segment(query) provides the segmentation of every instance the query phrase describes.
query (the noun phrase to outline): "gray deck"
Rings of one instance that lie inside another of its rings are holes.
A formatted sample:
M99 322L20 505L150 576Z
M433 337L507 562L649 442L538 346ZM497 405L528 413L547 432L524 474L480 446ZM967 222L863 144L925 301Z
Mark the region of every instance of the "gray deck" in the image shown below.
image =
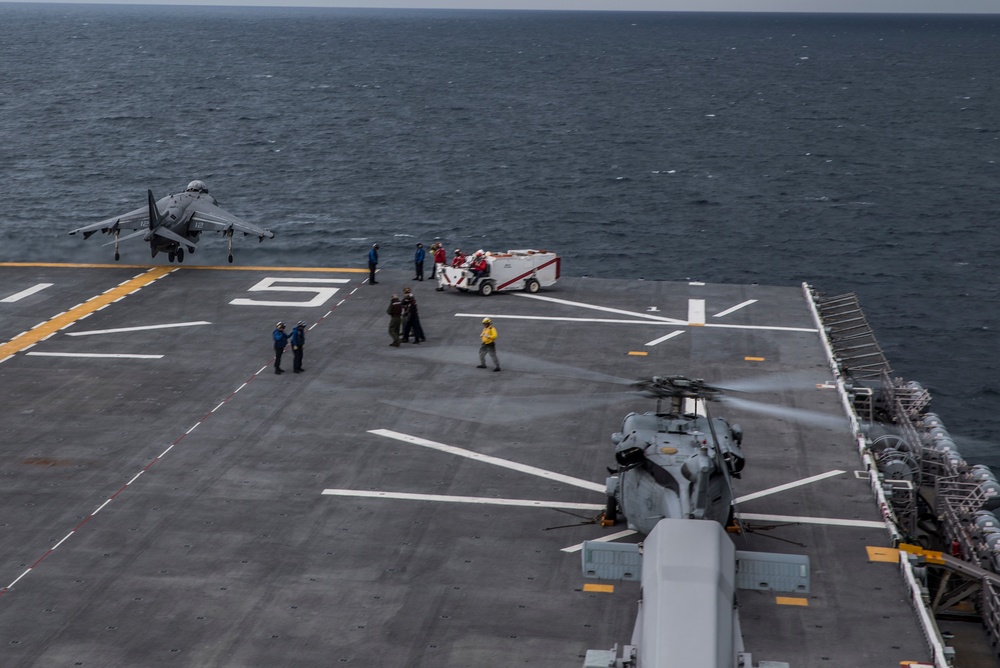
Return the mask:
M410 273L381 272L378 286L362 285L367 273L266 268L180 268L24 350L16 336L148 270L140 267L0 266L0 300L46 282L53 285L0 308L0 401L3 405L0 504L0 642L0 663L5 666L329 666L460 668L522 665L579 668L586 650L629 642L639 586L619 582L614 593L585 592L578 554L562 549L625 529L582 523L599 511L325 494L324 490L352 490L603 505L603 493L545 475L550 472L602 485L613 456L610 436L627 412L653 410L654 401L628 393L627 381L657 374L684 374L717 382L776 377L780 388L745 398L836 416L842 413L835 390L816 387L830 378L818 333L752 327L814 328L801 289L565 278L537 299L520 294L477 295L434 291L432 282L406 283ZM813 589L805 606L779 604L774 594L740 593L745 644L755 660L789 661L795 668L888 666L928 657L896 567L867 561L866 545L887 546L885 531L865 526L798 523L735 538L739 549L806 553L811 556ZM747 467L735 490L741 497L840 469L841 474L741 503L741 513L879 522L867 483L853 476L859 460L848 429L795 422L719 406L714 412L744 426ZM428 341L418 346L388 347L386 307L389 294L413 284ZM269 338L276 319L309 321L304 374L273 374ZM303 303L319 293L248 290L269 277L349 281L314 286L339 290L317 307L230 304L235 298ZM476 368L481 316L495 318L502 373ZM705 299L708 326L672 325L649 317L687 319L689 299ZM519 470L402 439L413 437L538 469ZM210 324L75 336L71 333L200 321ZM33 353L162 354L156 359L47 356ZM751 299L759 300L720 318L713 315ZM90 306L60 317L69 324Z

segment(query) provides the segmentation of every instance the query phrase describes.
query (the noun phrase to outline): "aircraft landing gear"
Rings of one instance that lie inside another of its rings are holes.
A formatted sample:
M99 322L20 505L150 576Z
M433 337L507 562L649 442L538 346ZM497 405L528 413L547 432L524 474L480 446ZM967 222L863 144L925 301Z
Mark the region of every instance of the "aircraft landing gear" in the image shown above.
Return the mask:
M184 259L184 252L183 248L179 248L176 253L176 255L178 263L182 263Z
M602 526L612 526L617 523L618 513L618 507L616 499L612 496L608 496L606 500L606 507L600 522Z
M230 253L228 256L228 261L231 265L233 263L234 259L233 255Z
M168 258L169 262L173 263L174 262L176 257L176 253L173 251L169 251L168 256Z

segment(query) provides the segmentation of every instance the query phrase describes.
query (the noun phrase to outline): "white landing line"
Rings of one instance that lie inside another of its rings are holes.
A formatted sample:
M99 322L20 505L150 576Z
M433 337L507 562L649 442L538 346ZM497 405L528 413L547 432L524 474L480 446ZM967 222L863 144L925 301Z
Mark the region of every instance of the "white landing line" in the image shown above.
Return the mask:
M644 325L677 326L677 323L667 322L654 322L630 319L591 318L560 316L505 315L493 313L456 313L454 317L462 317L477 318L490 317L494 319L530 320L551 321L579 322L621 324ZM678 323L684 325L688 323Z
M86 353L70 353L48 352L27 352L26 355L35 356L63 357L78 358L96 358L135 359L161 359L164 355L127 354L108 354Z
M842 470L832 470L827 472L781 485L768 489L753 493L734 499L733 503L738 504L757 499L813 483L829 478L837 476L846 473Z
M886 523L877 521L851 520L841 519L812 517L792 516L746 513L738 513L740 520L751 520L786 523L794 523L861 528L884 529Z
M638 532L632 530L626 530L591 540L588 542L610 542L633 535ZM579 552L583 548L583 543L578 543L578 544L560 549L564 552L571 553Z
M32 287L9 296L3 299L0 299L0 303L13 303L37 293L54 285L50 283L41 283Z
M643 345L648 346L646 347L654 346L671 339L682 334L684 330L677 330L659 338L653 340Z
M593 491L605 493L607 488L604 484L600 484L500 458L485 455L468 450L385 429L377 429L368 431L373 434L429 448L532 475Z
M753 299L742 302L728 309L721 311L712 317L719 318L723 317L743 308L753 304L759 300Z
M367 490L333 489L324 489L322 494L336 496L393 499L492 505L543 508L551 508L571 510L601 510L605 509L605 504L592 504L520 499L499 498L491 497L475 497L452 495L441 495L410 493L403 493Z
M677 325L685 325L689 323L682 320L653 315L649 313L636 312L589 304L559 299L550 297L513 292L512 294L519 297L533 299L566 305L591 309L606 312L632 316L638 318L643 318L659 322Z
M815 328L756 325L747 325L712 323L690 323L685 321L665 319L652 321L617 319L585 318L558 316L507 315L492 312L468 313L460 312L455 314L455 317L481 318L488 317L495 319L561 321L640 325L679 326L695 326L707 328L724 328L744 330L776 331L815 333L819 330ZM510 293L518 296L521 293Z
M194 322L175 323L119 328L70 333L66 332L67 336L82 336L108 334L172 328L187 327L205 325L210 325L211 323L207 321L192 321Z

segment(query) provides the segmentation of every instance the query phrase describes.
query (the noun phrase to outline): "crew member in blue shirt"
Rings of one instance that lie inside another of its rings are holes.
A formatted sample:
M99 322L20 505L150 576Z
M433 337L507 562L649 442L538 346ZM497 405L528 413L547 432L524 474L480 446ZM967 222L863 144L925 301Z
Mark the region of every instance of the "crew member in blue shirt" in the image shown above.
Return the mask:
M285 332L285 323L279 320L273 333L273 342L275 354L274 365L276 374L281 374L283 371L280 366L282 354L287 344L289 337Z
M293 373L299 373L305 370L302 368L303 352L305 340L305 329L306 323L300 320L292 331L290 338L293 352Z
M423 266L425 258L425 251L422 243L416 243L416 250L414 258L416 273L414 280L420 281L424 280L423 275Z
M370 273L369 284L376 284L375 275L378 262L378 254L379 244L375 243L370 250L368 256L368 264Z

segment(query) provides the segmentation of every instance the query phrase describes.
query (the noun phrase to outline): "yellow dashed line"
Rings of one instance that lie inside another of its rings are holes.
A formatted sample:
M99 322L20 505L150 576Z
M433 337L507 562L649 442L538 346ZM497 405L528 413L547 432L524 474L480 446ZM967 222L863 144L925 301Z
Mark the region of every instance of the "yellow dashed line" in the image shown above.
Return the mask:
M81 318L174 271L175 267L157 266L112 289L44 322L9 341L0 345L0 360L31 346Z
M614 593L614 585L608 584L596 584L588 583L583 586L583 591L587 592Z
M628 354L630 356L647 356L649 352L641 351L629 351Z
M288 272L286 271L303 272L344 273L368 273L368 268L333 268L299 267L240 266L200 266L196 265L176 266L171 267L164 265L101 264L50 263L36 262L0 262L0 267L32 267L81 268L150 269L154 268L180 270L186 269L195 270L255 271Z
M241 271L259 271L286 272L290 271L299 272L344 273L368 273L369 269L365 268L333 268L311 267L277 267L255 266L186 266L181 269L204 270Z
M765 361L765 357L759 357L747 356L743 359L746 361L751 361L760 362Z
M808 599L796 597L786 597L778 596L776 599L776 603L780 605L786 605L808 607Z

